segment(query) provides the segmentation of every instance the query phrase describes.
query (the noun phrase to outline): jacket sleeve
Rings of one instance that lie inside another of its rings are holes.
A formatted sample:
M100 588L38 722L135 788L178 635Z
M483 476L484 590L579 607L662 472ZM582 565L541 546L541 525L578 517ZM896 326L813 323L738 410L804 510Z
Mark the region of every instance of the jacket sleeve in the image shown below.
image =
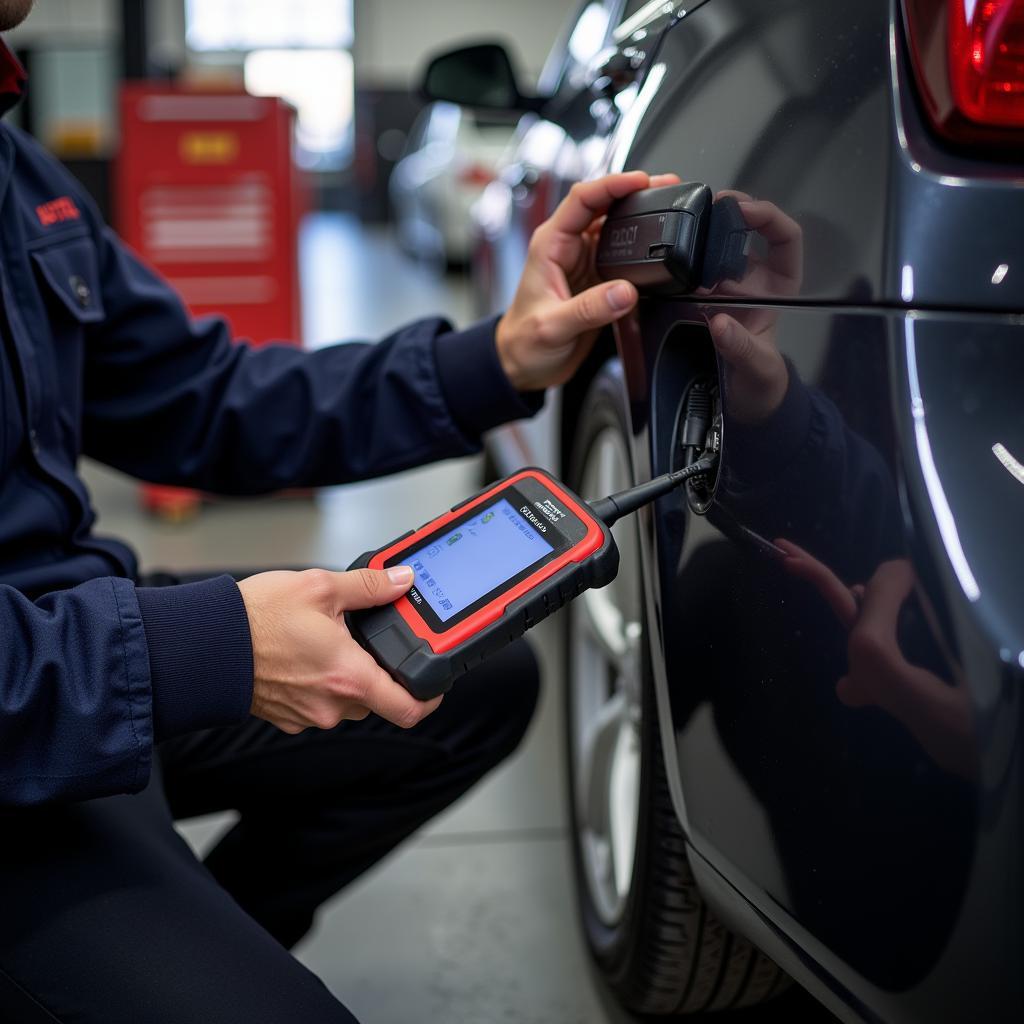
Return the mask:
M192 321L174 290L138 259L107 228L97 227L104 319L92 327L88 341L84 397L83 448L91 456L143 479L231 494L257 493L290 486L319 486L370 477L479 449L481 432L500 423L534 413L543 395L515 392L501 370L495 349L493 320L456 333L441 319L417 321L376 344L348 343L309 352L290 346L234 344L222 319Z
M0 806L27 806L137 792L149 781L153 742L177 733L241 721L250 711L252 685L252 653L247 617L238 587L229 576L198 583L155 590L137 588L125 578L97 578L70 590L54 592L32 602L14 588L0 585Z

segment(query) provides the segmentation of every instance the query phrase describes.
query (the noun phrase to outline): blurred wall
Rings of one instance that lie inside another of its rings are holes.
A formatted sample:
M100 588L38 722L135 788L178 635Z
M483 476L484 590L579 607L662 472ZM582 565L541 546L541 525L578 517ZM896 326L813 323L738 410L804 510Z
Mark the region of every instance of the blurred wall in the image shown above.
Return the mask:
M32 82L27 97L8 117L28 129L66 163L91 192L105 214L110 217L110 162L118 143L117 88L122 72L122 0L38 0L25 24L4 35L7 42L25 62ZM146 0L152 61L167 69L179 68L185 60L183 0Z
M32 129L45 143L60 152L64 147L64 133L70 123L85 126L91 122L96 128L95 151L107 155L116 144L116 85L121 75L121 0L38 0L27 21L4 36L10 46L29 60L32 84L29 96ZM183 0L146 0L151 58L163 68L181 68L186 56Z
M573 0L520 0L512 5L486 0L353 0L356 31L354 52L357 78L378 84L410 86L425 55L434 50L466 40L497 37L507 40L518 58L526 81L535 78L569 12L577 5ZM61 39L118 40L120 36L120 0L38 0L28 22L7 35L14 47L51 43ZM154 58L162 62L179 64L185 57L183 0L148 0L149 29Z
M25 23L5 36L13 46L23 46L55 39L71 37L80 33L93 39L119 37L120 32L116 17L120 5L114 0L36 0L34 9Z
M117 45L121 37L121 0L36 0L32 13L24 24L5 36L13 47L47 45L80 39L108 41ZM155 59L177 63L185 58L184 30L184 0L147 0L150 39Z

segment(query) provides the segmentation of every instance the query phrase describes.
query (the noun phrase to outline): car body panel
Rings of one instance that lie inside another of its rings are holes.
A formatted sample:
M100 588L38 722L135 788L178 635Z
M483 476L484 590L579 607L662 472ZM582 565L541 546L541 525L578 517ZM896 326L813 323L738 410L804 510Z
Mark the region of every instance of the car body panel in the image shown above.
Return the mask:
M645 113L613 142L612 168L675 169L686 178L768 199L799 221L804 237L806 271L799 297L804 300L912 304L916 307L1020 310L1020 291L997 268L1024 268L1024 218L1019 199L1024 170L1018 165L979 161L945 152L931 140L919 115L908 73L901 17L894 0L862 0L856 4L810 4L800 0L768 5L751 0L715 0L688 13L663 39L637 104ZM779 296L751 287L743 297L772 300Z
M678 466L675 434L685 390L697 375L718 379L726 415L719 487L707 516L694 515L680 492L639 513L658 710L670 787L703 893L723 919L758 944L844 1019L902 1022L1024 1019L1020 737L1024 677L1023 544L1024 502L1024 294L1023 168L941 148L924 128L910 76L897 0L828 4L799 0L708 0L676 15L649 50L645 71L614 118L590 95L591 122L567 119L547 170L548 205L578 176L637 167L744 193L768 208L782 243L759 231L753 253L769 269L700 296L647 299L615 331L631 415L633 470L638 481ZM787 402L760 420L744 414L730 366L716 358L707 323L721 313L769 338L788 369ZM521 433L517 455L558 467L558 408L551 419ZM504 245L523 244L512 202Z
M924 132L907 91L897 7L885 0L849 6L714 0L675 27L665 39L622 167L681 167L686 177L769 201L799 226L804 256L799 283L758 276L698 303L652 301L618 333L634 420L637 477L670 469L673 408L698 357L673 355L672 346L709 349L708 319L721 311L747 318L765 301L778 348L817 405L822 457L787 474L786 436L730 424L730 382L723 380L726 417L720 490L706 519L663 506L644 518L652 616L661 626L656 671L673 795L716 909L749 935L772 923L769 951L846 1017L892 1021L1016 1019L1024 1004L1016 961L1021 948L1019 727L1024 641L1019 582L1024 572L1024 486L991 451L995 443L1024 460L1022 321L1020 288L994 281L997 265L1022 266L1019 169L973 163L941 153ZM892 638L923 689L900 701L890 694L853 708L839 698L836 684L852 675L849 633L813 586L789 574L771 546L781 537L798 542L845 584L885 589L888 565L911 587L893 606ZM752 491L743 481L761 462L771 469ZM1006 949L1010 962L978 952Z
M1013 1019L1006 1007L1024 1007L1015 957L978 956L979 950L1021 949L1019 741L1022 631L1015 582L1021 578L1024 487L991 453L995 438L1024 453L1024 426L1012 394L1023 376L1024 325L1012 316L776 308L778 342L795 376L827 412L820 457L781 457L753 487L745 481L775 439L730 426L728 385L721 480L713 509L703 519L688 512L680 494L641 514L656 683L673 798L696 855L739 900L715 909L753 939L763 917L771 922L781 948L766 948L805 984L822 978L865 1018L891 1021ZM912 588L895 607L892 628L907 665L917 667L926 689L889 706L846 707L836 685L849 672L847 631L815 588L788 573L770 546L782 538L801 544L847 584L884 585L883 565L909 566ZM634 464L639 479L672 467L672 422L681 382L706 362L705 317L729 307L650 301L621 333L632 340L621 352L633 412ZM972 599L948 551L936 480L958 527L960 543L980 590ZM933 445L926 457L911 397L915 374ZM1001 379L969 368L986 366L984 354L1009 370ZM915 325L916 350L907 351L907 323ZM963 410L946 425L941 412ZM946 443L952 429L962 443Z

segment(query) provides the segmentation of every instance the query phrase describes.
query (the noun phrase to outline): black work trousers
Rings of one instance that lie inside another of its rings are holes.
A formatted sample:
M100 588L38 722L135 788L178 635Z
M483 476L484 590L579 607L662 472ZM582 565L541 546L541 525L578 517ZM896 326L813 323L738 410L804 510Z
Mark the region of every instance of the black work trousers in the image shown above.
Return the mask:
M522 640L458 681L436 712L409 732L374 717L289 737L261 720L177 738L160 745L150 785L140 794L31 809L0 809L0 1022L100 1024L226 1024L352 1022L353 1018L317 978L286 951L310 928L317 907L464 792L517 746L530 720L539 690L536 661ZM240 818L201 864L173 827L173 820L224 809L238 810Z

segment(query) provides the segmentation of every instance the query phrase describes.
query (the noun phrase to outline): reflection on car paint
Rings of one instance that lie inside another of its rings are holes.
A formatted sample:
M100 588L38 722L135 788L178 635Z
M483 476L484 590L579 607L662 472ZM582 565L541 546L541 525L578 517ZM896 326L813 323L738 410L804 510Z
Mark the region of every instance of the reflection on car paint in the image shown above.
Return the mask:
M688 551L665 603L666 664L685 666L685 679L669 677L676 727L683 736L697 709L707 703L716 737L767 816L792 915L861 973L883 988L901 990L919 980L934 964L958 919L959 901L948 897L965 886L974 850L978 753L967 682L949 632L915 573L907 546L893 462L894 429L883 401L849 401L851 385L886 379L883 319L833 316L814 385L801 378L785 331L800 315L776 307L715 305L715 299L742 295L750 288L785 299L799 294L802 278L802 232L796 220L771 203L732 191L758 239L744 281L723 281L700 310L719 357L725 419L723 464L716 499L706 518L716 528ZM686 790L690 828L701 841L729 852L721 833L722 812L706 783ZM860 413L855 425L841 411L846 404ZM865 407L878 413L865 423Z
M553 204L575 177L594 175L603 144L611 167L665 171L750 195L778 232L791 231L788 251L763 230L755 249L762 271L725 292L649 301L618 325L616 341L629 402L628 437L637 480L674 468L673 427L682 396L695 374L719 374L726 414L722 467L715 503L705 518L693 516L681 494L639 515L659 708L675 807L693 848L729 894L724 904L704 885L710 903L808 984L809 977L859 1019L897 1021L1018 1020L1024 999L1018 963L1024 937L1016 892L1020 885L1020 688L1024 658L1022 503L1020 482L993 447L1024 462L1020 383L1024 378L1020 287L1019 164L942 150L921 124L906 67L899 6L887 0L840 4L719 0L698 6L648 51L657 74L617 98L566 97L565 142L541 169ZM936 510L923 479L907 375L913 365L935 468L980 596L967 601L936 526ZM515 207L492 236L488 312L508 302L522 258L528 210ZM558 449L517 426L509 468ZM747 336L764 341L755 373L736 373L724 350L745 347ZM741 329L712 348L709 322ZM908 317L916 343L911 362L905 349Z

